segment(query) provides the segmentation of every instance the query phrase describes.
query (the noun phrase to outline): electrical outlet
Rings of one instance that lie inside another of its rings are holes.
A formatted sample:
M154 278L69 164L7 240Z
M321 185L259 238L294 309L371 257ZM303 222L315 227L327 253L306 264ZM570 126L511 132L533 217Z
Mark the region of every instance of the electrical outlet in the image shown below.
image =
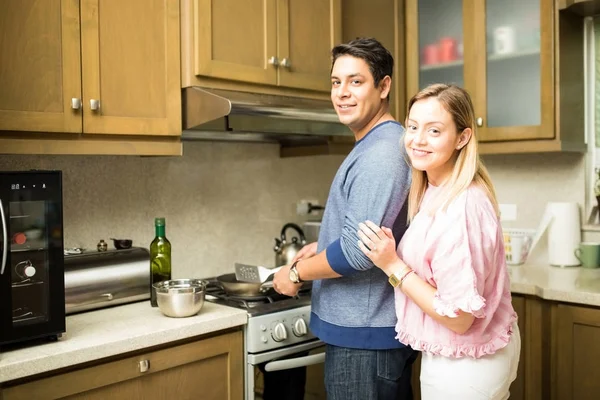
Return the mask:
M500 214L501 221L515 221L517 218L517 208L516 204L499 204Z
M318 200L314 199L302 199L296 204L297 214L302 216L313 215L318 215L319 212L321 212L322 208L320 205Z

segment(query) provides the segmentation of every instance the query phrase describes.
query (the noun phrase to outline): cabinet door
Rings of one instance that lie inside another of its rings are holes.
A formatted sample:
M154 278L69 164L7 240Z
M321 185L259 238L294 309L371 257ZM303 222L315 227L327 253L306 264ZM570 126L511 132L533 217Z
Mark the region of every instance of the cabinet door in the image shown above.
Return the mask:
M72 98L76 106L81 96L79 0L0 0L0 92L0 130L52 132L82 132L82 120L80 109L72 109Z
M441 2L434 0L406 0L406 26L407 38L406 42L407 56L407 78L406 87L408 100L420 90L433 83L452 83L460 86L464 85L463 77L464 73L463 62L463 0L448 0Z
M146 135L181 135L180 40L179 15L179 0L129 0L125 2L118 0L81 0L83 93L84 105L83 133Z
M280 64L278 68L279 74L278 84L281 86L330 92L331 48L341 42L341 0L278 0L277 11L278 15L277 52Z
M2 400L40 399L98 400L111 399L117 400L176 399L238 400L243 398L243 346L241 330L158 351L142 354L124 359L66 373L3 389L0 393Z
M600 335L600 310L596 309L563 305L558 305L556 312L558 324L556 331L557 337L553 349L552 360L556 362L556 378L551 381L556 385L551 392L556 394L554 400L567 400L576 399L580 400L597 399L600 392L600 379L598 379L598 360L600 360L600 347L597 342Z
M480 2L468 2L464 19L470 23L468 31L472 32L465 46L465 60L471 70L465 70L465 76L468 77L467 88L474 97L475 112L481 140L490 141L553 138L555 134L554 117L554 30L554 2L545 0L487 0Z
M277 81L276 14L276 0L196 0L194 6L195 24L194 22L195 74L211 77L255 83L275 85Z

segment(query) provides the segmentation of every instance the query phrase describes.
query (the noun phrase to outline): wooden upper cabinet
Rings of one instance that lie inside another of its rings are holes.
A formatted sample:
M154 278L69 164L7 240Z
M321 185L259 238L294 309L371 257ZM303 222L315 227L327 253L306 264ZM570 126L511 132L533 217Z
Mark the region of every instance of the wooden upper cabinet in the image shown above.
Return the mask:
M0 131L82 132L81 109L72 109L72 98L77 106L81 96L79 0L0 0Z
M560 13L555 0L447 0L441 5L435 0L406 0L407 62L407 99L429 84L437 82L454 83L465 88L471 95L475 110L478 137L482 144L482 153L534 152L541 151L584 151L583 42L583 19Z
M331 87L330 79L331 63L331 49L341 41L341 0L278 0L278 37L279 77L279 85L287 87L300 88L323 91L329 91Z
M180 51L179 4L178 0L81 0L81 27L83 91L83 131L87 133L142 135L179 135L181 131Z
M341 0L247 0L243 2L235 0L196 0L193 5L194 25L194 75L251 83L321 91L330 91L329 77L331 62L330 49L341 40Z
M241 2L237 0L196 0L193 11L195 19L194 27L195 49L194 71L196 75L202 75L211 77L274 85L277 81L277 66L269 63L269 59L275 60L277 55L276 34L277 25L276 14L276 0L246 0Z

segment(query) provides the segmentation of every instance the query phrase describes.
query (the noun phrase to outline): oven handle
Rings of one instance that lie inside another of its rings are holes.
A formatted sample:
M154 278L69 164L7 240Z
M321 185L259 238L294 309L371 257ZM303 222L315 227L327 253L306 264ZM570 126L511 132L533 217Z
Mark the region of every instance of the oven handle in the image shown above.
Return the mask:
M5 269L7 257L7 249L8 245L7 232L7 228L3 204L1 198L0 201L0 214L2 221L3 243L2 259L2 263L0 269L0 275L3 275Z
M274 371L284 370L307 366L311 365L324 363L325 359L325 353L320 353L318 354L310 355L291 359L287 359L268 362L264 367L265 371L269 372Z

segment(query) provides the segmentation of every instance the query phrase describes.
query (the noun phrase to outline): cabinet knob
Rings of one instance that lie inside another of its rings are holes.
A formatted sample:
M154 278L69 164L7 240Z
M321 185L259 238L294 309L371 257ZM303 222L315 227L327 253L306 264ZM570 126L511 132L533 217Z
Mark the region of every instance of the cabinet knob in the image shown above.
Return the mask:
M90 109L93 111L98 111L100 107L100 101L96 99L91 99L90 102Z
M283 58L281 62L281 66L282 66L289 69L291 66L291 61L287 58Z
M478 117L476 120L476 123L478 127L482 127L483 125L483 119L482 117Z
M72 98L71 101L71 105L72 109L77 110L79 110L81 107L81 99L77 98Z
M148 371L150 367L150 363L148 359L139 361L138 366L140 372L143 373Z
M268 59L268 63L271 65L275 66L279 66L279 61L277 57L273 56Z

